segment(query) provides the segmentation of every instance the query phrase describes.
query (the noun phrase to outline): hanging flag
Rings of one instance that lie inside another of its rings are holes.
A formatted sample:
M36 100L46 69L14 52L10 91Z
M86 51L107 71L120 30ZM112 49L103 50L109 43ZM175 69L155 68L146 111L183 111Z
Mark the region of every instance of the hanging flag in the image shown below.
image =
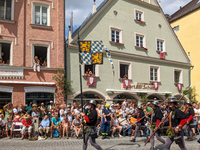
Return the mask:
M182 89L182 84L178 83L177 85L178 91L181 91Z
M94 77L87 77L87 85L90 86L96 86L96 78Z
M130 88L130 80L126 79L124 80L123 81L123 88L127 88L125 89Z
M91 44L91 53L102 53L104 49L104 46L102 41L92 41Z
M79 41L79 52L82 53L91 53L91 41Z
M80 63L83 64L91 65L91 53L80 53Z
M165 59L165 52L161 52L160 50L160 59Z
M104 45L104 50L105 50L110 63L111 63L111 66L114 74L114 65L112 60L110 51L108 51L108 50Z
M159 84L158 82L153 82L154 88L156 90L158 90Z
M90 63L95 64L103 64L103 53L92 53L91 57L92 55L92 62Z

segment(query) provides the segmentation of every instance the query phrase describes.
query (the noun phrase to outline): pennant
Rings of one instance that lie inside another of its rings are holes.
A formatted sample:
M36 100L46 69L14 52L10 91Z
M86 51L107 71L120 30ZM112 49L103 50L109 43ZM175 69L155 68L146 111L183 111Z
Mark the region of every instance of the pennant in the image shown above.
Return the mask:
M111 56L111 54L105 46L104 47L105 52L106 50L107 58L108 58L110 63L111 63L111 66L114 73L114 66Z
M153 82L154 88L156 90L158 90L159 84L158 82Z
M127 88L125 89L130 88L130 80L126 79L124 80L123 81L123 88Z
M90 86L96 86L96 78L94 77L87 77L87 85Z
M161 52L160 50L160 59L165 59L165 52Z
M181 91L182 89L182 84L178 83L177 85L178 91Z

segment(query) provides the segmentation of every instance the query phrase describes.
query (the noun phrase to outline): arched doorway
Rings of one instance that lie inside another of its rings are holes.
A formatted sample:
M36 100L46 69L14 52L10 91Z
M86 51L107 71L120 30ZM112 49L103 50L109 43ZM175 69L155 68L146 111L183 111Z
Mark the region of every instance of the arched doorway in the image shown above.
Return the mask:
M117 103L121 104L124 100L126 98L128 103L131 102L133 102L137 104L137 100L131 95L127 94L120 94L118 95L113 98L113 102L116 103Z
M0 92L0 105L3 106L9 103L10 102L12 102L12 93L8 92Z
M151 102L156 100L159 101L163 101L163 100L160 96L156 95L153 94L153 95L148 96L147 99L148 97L148 102Z
M103 98L103 97L98 94L90 92L86 92L84 93L83 94L83 102L84 104L89 101L91 100L95 100L97 103L98 104L99 104L106 99ZM80 94L76 96L73 101L74 102L77 104L81 104L81 94Z

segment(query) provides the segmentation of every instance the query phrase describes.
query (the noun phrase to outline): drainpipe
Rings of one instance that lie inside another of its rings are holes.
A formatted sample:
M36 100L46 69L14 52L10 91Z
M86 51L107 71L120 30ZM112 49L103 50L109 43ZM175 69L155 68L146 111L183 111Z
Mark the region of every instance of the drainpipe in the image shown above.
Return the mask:
M67 54L66 41L65 37L66 33L65 26L65 16L66 18L65 11L65 2L66 4L65 0L64 1L64 44L63 42L64 46L64 64L65 76L66 80L67 78ZM65 96L65 101L67 105L67 96Z
M191 85L191 70L193 70L194 66L192 66L189 70L189 88ZM192 64L190 56L190 52L188 52L188 57L190 61L191 65ZM191 100L191 94L190 92L189 96L190 102ZM192 88L192 87L191 86L191 88Z

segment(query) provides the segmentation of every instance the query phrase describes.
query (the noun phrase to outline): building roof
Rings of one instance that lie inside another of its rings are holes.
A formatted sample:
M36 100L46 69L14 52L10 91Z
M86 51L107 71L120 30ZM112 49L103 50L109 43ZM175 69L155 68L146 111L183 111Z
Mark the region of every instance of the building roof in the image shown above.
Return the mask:
M173 14L172 14L170 19L169 22L173 22L173 21L182 17L195 10L199 8L200 8L200 0L193 0L191 1L183 7L181 8Z
M111 0L104 0L97 8L97 9L96 13L92 14L84 20L84 22L74 31L72 35L72 39L73 39L78 35L78 31L79 32L89 23L100 10Z

